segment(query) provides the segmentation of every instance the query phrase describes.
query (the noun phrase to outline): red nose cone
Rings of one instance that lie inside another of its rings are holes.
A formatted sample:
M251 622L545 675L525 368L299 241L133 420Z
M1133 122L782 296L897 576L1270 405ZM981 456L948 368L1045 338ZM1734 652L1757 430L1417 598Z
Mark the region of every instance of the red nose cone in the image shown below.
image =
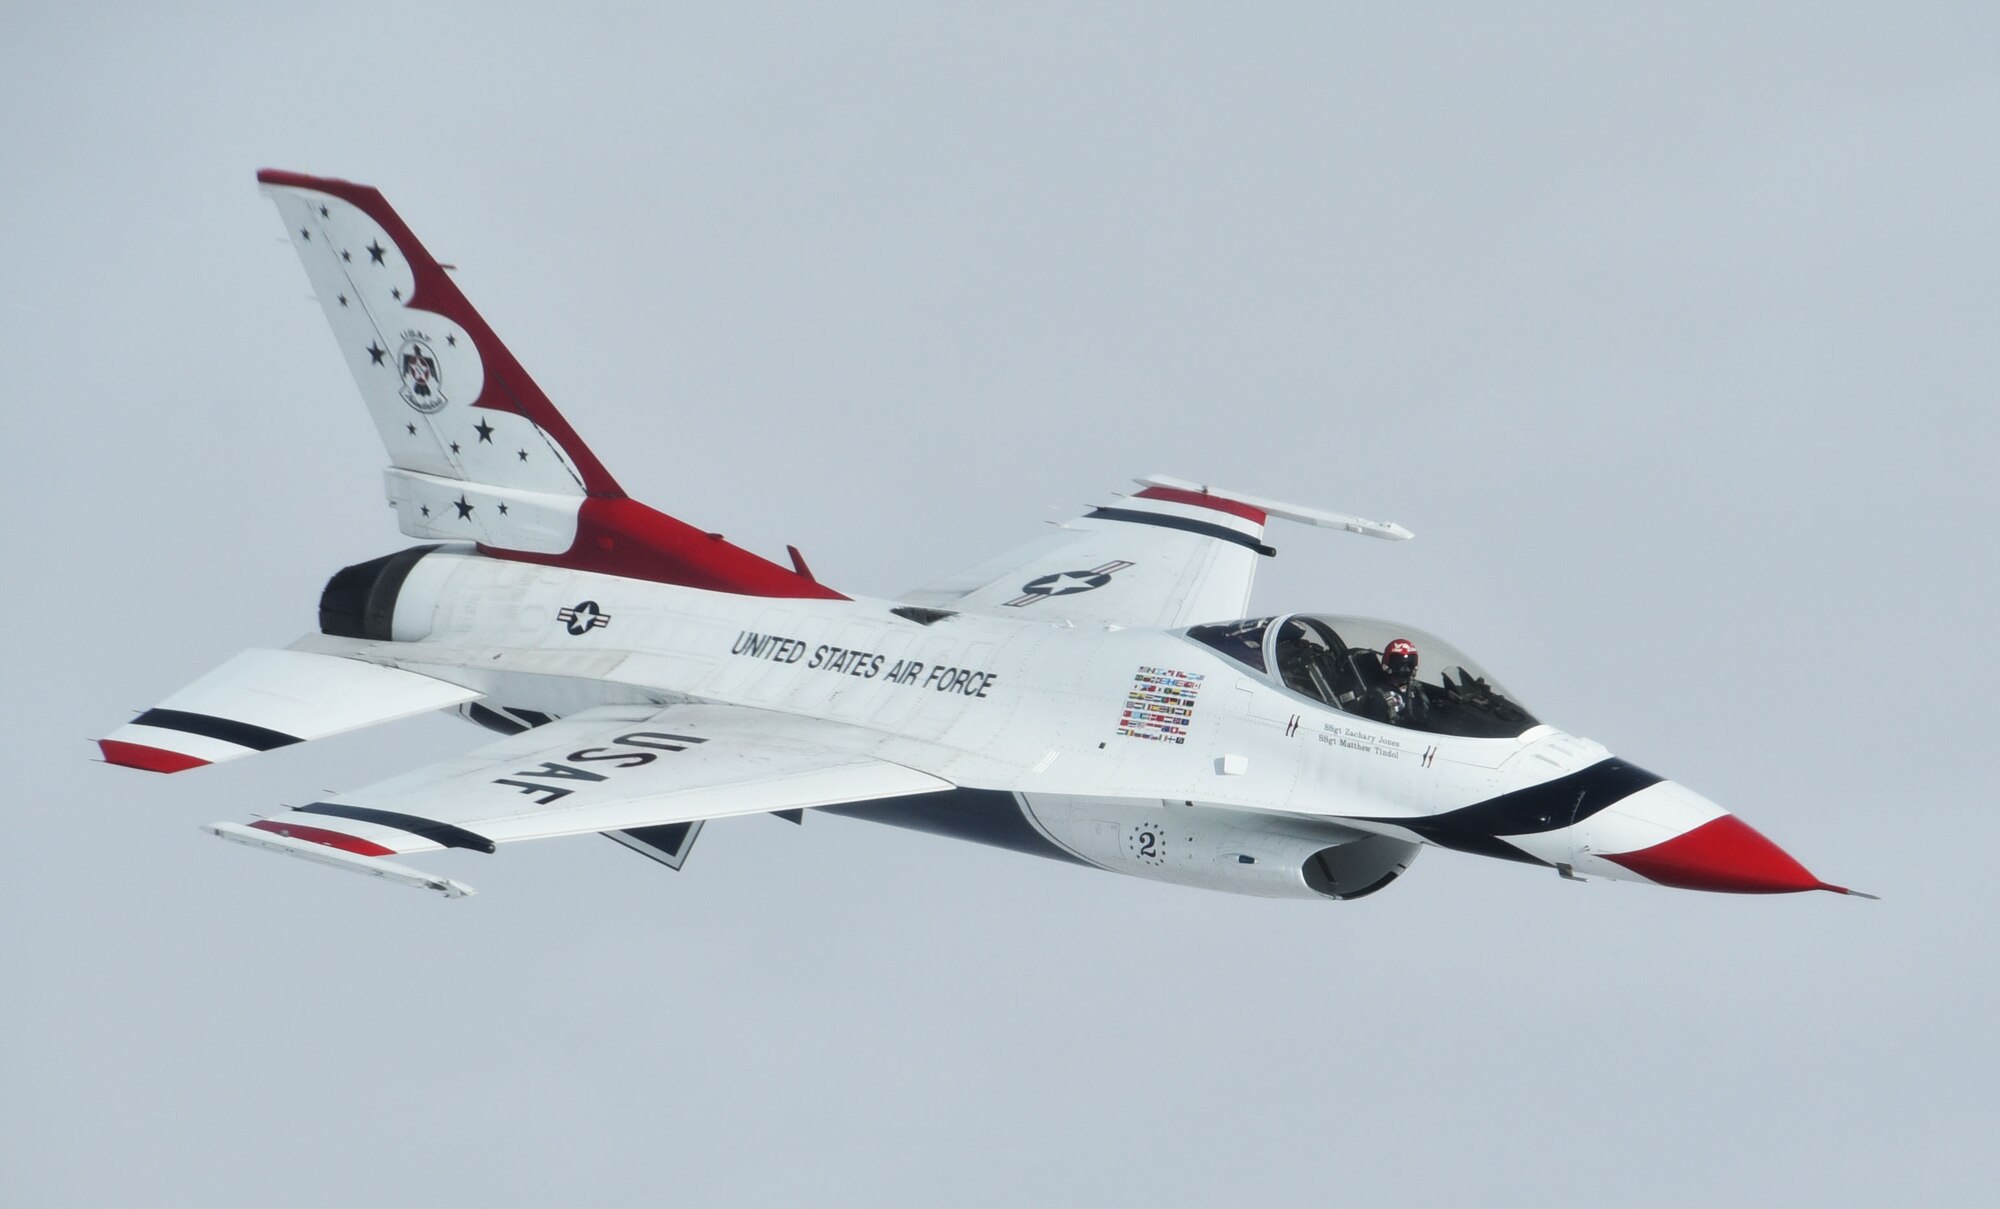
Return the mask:
M1822 882L1779 847L1734 816L1725 814L1663 843L1633 852L1604 856L1652 881L1673 887L1733 893L1785 893L1823 889L1846 892Z

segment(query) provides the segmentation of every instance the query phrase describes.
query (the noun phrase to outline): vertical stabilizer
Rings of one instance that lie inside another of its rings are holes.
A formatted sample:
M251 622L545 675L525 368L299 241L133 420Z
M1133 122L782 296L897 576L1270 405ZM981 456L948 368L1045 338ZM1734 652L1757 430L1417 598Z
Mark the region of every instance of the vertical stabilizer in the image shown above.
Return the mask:
M768 596L837 597L813 580L631 500L376 189L343 181L265 169L258 180L276 204L389 456L385 485L403 532L418 539L474 541L490 554L722 591Z

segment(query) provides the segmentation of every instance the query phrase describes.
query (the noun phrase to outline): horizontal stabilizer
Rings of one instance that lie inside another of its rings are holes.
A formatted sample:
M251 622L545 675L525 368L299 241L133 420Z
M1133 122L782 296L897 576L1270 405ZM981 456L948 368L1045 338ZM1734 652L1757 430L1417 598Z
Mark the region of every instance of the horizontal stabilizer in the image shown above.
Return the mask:
M478 692L427 676L332 655L295 650L252 649L242 653L98 742L107 762L157 772L177 772L453 706L479 698Z

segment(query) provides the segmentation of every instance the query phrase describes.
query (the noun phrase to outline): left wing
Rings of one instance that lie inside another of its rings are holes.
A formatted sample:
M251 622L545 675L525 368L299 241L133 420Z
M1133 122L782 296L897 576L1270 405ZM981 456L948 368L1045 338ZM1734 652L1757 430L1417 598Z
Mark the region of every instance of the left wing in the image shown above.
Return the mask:
M1009 615L1020 618L1170 627L1245 617L1258 559L1276 554L1263 540L1264 525L1274 517L1384 538L1407 539L1411 534L1401 526L1308 508L1155 474L1137 481L1145 488L1058 525L1060 531L901 597L913 605Z
M875 737L858 728L735 706L607 706L586 711L373 786L281 812L245 826L218 822L207 829L226 838L453 893L467 889L378 858L449 847L492 853L499 843L594 832L611 834L632 846L630 833L715 818L883 799L954 788L950 781L869 755Z

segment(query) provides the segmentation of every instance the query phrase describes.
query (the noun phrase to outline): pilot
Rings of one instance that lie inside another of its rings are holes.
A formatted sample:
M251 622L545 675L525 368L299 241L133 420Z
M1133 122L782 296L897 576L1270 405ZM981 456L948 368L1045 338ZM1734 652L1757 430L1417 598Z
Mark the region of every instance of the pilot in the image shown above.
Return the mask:
M1387 682L1378 690L1380 695L1379 708L1391 724L1406 725L1428 713L1429 704L1415 676L1419 660L1417 647L1410 639L1400 637L1390 641L1383 650L1380 661Z

